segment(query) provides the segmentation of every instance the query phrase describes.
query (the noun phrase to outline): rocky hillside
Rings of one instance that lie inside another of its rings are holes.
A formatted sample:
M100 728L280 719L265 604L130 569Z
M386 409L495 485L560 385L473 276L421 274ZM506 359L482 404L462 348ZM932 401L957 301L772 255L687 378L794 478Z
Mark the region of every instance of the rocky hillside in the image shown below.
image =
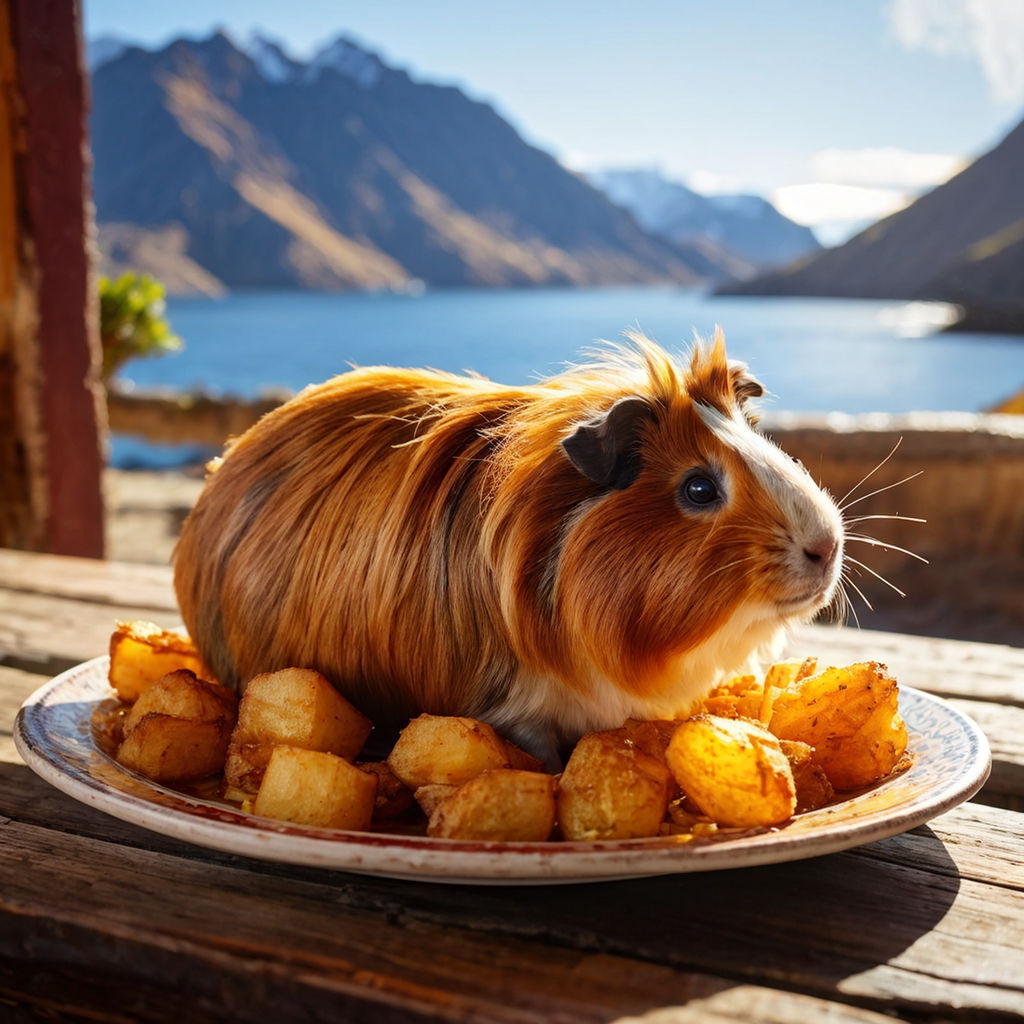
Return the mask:
M737 293L767 295L804 295L945 300L962 304L967 312L963 326L1024 331L1024 121L1000 143L953 178L899 212L875 224L841 246L724 290Z
M699 250L653 238L625 211L521 137L490 106L467 98L458 88L419 82L342 37L304 64L263 39L241 48L221 32L203 41L177 40L158 52L110 45L94 74L91 125L97 217L107 265L131 265L155 271L175 289L213 292L227 288L402 288L417 280L435 286L581 285L657 281L692 283L712 267Z
M754 195L702 195L680 183L669 180L656 170L605 170L590 173L587 178L618 204L629 210L644 229L653 234L681 245L697 247L718 263L725 274L737 278L749 278L762 271L818 252L821 248L811 230L788 219L764 198Z

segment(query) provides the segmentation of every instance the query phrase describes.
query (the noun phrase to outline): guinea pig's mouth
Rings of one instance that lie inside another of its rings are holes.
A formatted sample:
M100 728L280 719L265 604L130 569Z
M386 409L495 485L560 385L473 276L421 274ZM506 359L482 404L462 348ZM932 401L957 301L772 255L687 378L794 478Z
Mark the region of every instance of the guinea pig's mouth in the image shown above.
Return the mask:
M836 585L836 581L826 581L795 597L786 597L776 601L776 607L781 614L788 616L803 614L811 615L825 607L831 600L834 595Z

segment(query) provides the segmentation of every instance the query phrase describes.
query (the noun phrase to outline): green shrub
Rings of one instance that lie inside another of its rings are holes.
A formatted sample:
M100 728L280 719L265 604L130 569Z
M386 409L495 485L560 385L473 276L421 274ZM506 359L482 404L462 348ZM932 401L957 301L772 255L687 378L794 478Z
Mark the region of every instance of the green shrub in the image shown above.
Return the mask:
M102 375L105 382L110 380L129 359L162 355L181 348L181 339L173 333L165 317L165 290L162 284L148 275L128 272L113 280L101 276L99 283L100 303L100 330L103 356Z

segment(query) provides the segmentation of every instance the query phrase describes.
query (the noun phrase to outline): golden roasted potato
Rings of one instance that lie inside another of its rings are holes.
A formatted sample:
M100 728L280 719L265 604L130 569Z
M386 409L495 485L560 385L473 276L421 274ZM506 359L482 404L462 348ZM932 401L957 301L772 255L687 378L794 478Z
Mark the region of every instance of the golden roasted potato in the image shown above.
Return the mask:
M663 762L644 752L619 730L586 734L577 744L560 779L557 800L557 817L563 837L572 840L620 839L658 835L673 789L671 773Z
M124 722L124 737L118 748L116 757L119 762L157 782L178 782L193 781L219 773L222 768L236 713L236 699L233 693L218 685L197 678L191 671L182 669L166 675L149 686L134 704Z
M539 766L540 762L500 737L490 725L471 718L423 714L412 720L401 733L387 760L392 769L405 785L414 791L433 782L459 786L489 769L514 767L529 770L528 766Z
M815 656L802 659L794 659L777 663L771 666L766 674L763 686L762 702L756 714L748 717L755 717L765 726L770 721L774 699L778 692L786 689L791 685L814 674L817 664Z
M490 769L475 777L441 800L431 812L427 833L433 837L490 841L544 841L549 838L555 823L555 778L543 773L513 769Z
M898 685L884 666L871 662L839 668L829 668L818 674L795 682L775 697L769 728L779 738L804 742L814 747L816 760L837 790L848 790L868 785L892 773L907 747L907 729L898 711Z
M144 716L154 713L190 720L227 722L229 731L234 725L237 714L237 698L234 692L224 687L197 677L193 671L182 669L167 674L152 683L129 709L124 725L124 733L129 735Z
M377 777L377 788L373 815L374 819L387 819L400 816L412 807L414 801L412 793L395 774L386 761L363 762L359 761L355 766Z
M540 759L523 750L507 739L502 738L505 752L509 767L519 770L533 772L544 772L544 764Z
M361 770L343 758L327 752L279 744L273 749L252 808L253 814L306 825L360 831L370 828L378 779L375 774Z
M168 673L181 669L188 669L201 678L213 681L213 677L203 664L190 640L181 634L165 630L153 623L141 620L118 621L109 646L110 662L108 676L111 685L123 702L134 702L148 686Z
M735 676L731 681L712 690L701 702L701 709L703 713L732 718L742 717L749 718L756 718L762 704L764 691L762 685L751 675Z
M790 765L796 791L796 804L795 813L802 813L825 806L834 798L835 791L824 770L814 759L814 748L807 744L796 741L780 740L780 746Z
M666 751L672 735L679 724L679 720L643 720L631 718L627 720L618 732L646 754L666 763Z
M440 803L455 792L460 787L442 783L432 783L416 788L414 795L414 799L428 819Z
M372 728L370 720L350 704L320 673L306 669L291 668L256 676L247 685L239 707L238 722L232 735L225 768L227 786L252 794L257 792L274 746L285 745L332 753L345 758L354 758L362 748Z
M701 714L681 723L673 735L667 751L668 764L681 789L703 812L720 825L739 827L754 827L778 824L791 817L796 807L796 793L791 770L777 738L753 721Z

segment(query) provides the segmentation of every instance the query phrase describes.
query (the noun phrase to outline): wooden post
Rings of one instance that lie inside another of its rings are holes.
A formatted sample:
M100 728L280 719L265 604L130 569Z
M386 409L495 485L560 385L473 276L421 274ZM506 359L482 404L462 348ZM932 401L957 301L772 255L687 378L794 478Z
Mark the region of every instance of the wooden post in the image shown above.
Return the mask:
M100 557L104 549L101 481L105 416L99 373L100 356L91 253L93 226L89 200L86 122L87 94L79 0L0 0L0 546Z

